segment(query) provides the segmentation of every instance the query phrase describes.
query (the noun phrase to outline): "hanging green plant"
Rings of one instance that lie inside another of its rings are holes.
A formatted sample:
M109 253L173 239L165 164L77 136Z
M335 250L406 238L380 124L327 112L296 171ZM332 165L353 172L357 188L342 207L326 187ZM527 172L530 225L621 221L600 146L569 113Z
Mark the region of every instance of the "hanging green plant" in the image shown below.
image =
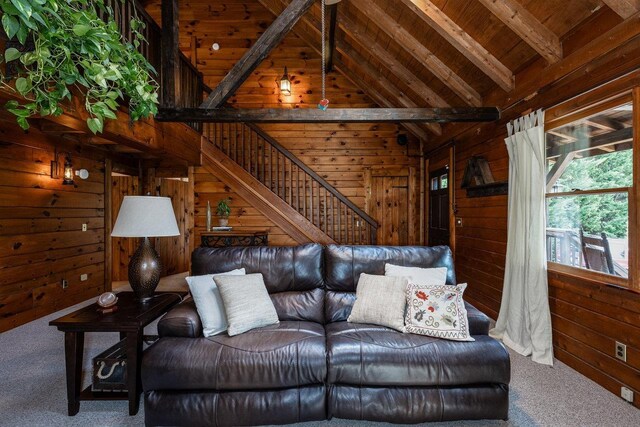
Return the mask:
M147 42L141 33L143 23L136 19L131 20L132 40L124 40L115 21L105 22L99 18L98 11L113 16L113 11L101 0L0 0L1 20L3 29L9 39L16 39L22 44L33 41L33 50L26 53L10 46L4 53L5 62L20 61L25 70L15 82L15 89L27 102L8 101L6 108L17 117L18 124L25 130L29 127L27 118L37 115L43 116L63 114L61 103L72 98L72 90L84 94L84 105L89 115L87 125L93 133L103 132L104 119L115 119L119 103L128 102L130 119L134 121L157 113L158 95L158 86L153 76L157 73L143 55L138 52L139 44ZM1 76L3 84L8 86L5 76Z

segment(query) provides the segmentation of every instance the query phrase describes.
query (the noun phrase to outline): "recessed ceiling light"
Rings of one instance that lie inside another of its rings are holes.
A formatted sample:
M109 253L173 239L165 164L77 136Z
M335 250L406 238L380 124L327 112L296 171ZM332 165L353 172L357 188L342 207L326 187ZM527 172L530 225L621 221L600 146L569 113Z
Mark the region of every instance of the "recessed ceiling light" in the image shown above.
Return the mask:
M218 51L220 49L220 45L217 43L213 43L211 47L213 49L211 50Z

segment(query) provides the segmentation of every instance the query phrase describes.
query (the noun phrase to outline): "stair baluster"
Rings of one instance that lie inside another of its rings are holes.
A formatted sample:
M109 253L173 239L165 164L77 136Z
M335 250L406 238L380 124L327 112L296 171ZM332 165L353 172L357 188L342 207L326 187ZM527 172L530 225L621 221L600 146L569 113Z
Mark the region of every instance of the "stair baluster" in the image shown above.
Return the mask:
M375 244L378 223L360 209L325 180L258 127L252 124L234 123L204 123L203 135L228 157L267 187L272 192L302 215L333 240L341 244Z

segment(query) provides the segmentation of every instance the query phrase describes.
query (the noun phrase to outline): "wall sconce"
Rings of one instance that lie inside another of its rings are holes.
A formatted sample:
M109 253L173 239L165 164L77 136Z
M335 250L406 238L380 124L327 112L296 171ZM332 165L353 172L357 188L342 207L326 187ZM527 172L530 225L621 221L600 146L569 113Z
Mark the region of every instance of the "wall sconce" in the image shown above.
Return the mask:
M285 65L284 72L284 73L280 80L280 90L282 94L286 96L290 96L291 94L291 82L288 76L287 68Z
M73 179L74 173L71 161L71 159L70 155L67 155L66 158L64 165L63 185L74 185L74 183Z

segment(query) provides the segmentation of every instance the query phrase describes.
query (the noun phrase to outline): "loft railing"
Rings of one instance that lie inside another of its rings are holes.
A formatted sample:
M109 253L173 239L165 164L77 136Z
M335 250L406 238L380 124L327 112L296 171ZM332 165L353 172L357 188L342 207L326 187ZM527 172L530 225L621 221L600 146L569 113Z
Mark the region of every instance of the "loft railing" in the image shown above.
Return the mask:
M359 208L289 151L255 125L240 123L204 123L203 135L229 157L336 242L342 244L366 245L376 243L377 222Z
M157 71L156 80L162 82L161 52L162 46L160 41L162 37L162 29L136 0L104 0L104 4L112 9L114 15L110 15L105 11L99 11L99 17L107 22L115 21L124 39L130 42L132 38L131 19L135 18L142 22L145 26L138 31L143 35L147 43L141 43L137 49ZM180 52L179 59L179 74L174 78L179 79L180 92L177 96L177 107L198 107L203 100L203 76L185 55ZM202 132L202 123L186 123L198 132Z

